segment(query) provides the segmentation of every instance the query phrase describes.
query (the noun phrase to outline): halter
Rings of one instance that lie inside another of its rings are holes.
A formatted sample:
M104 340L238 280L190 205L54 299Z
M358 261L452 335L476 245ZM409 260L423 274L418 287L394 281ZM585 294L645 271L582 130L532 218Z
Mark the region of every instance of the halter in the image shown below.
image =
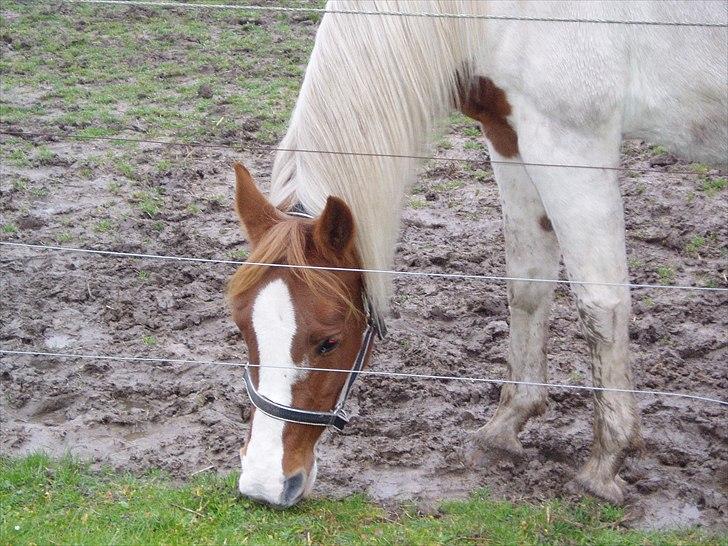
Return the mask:
M245 363L244 380L247 393L253 405L263 413L275 419L287 422L318 426L330 426L341 432L349 421L349 417L345 411L344 407L354 383L363 367L375 333L381 340L386 334L386 329L382 320L375 313L366 296L366 291L362 295L367 315L367 326L363 334L362 341L353 366L341 391L336 404L332 410L327 412L299 409L277 403L260 394L253 384L250 374L250 363ZM307 214L300 204L286 213L293 216L311 219L311 215Z

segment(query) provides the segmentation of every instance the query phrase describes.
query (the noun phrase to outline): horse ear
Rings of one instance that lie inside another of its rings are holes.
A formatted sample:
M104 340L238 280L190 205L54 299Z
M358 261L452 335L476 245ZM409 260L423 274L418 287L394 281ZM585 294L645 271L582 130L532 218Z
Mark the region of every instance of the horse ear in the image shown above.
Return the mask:
M319 218L314 223L314 239L318 247L326 251L333 253L336 257L340 257L349 251L354 241L355 229L353 216L349 208L344 201L336 197L329 196L324 210Z
M249 240L254 247L266 232L281 220L277 209L271 205L255 184L248 170L241 163L235 163L234 168L236 176L236 192L235 207L243 227L247 234Z

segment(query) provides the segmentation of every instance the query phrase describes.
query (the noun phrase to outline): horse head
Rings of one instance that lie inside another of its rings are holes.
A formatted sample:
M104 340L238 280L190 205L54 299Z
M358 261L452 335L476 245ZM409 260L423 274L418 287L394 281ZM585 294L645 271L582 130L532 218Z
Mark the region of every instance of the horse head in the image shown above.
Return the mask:
M254 404L247 441L240 451L242 469L238 489L245 496L276 506L290 506L309 493L315 481L317 468L315 447L324 427L280 418L257 403L253 395L275 406L317 414L332 415L343 390L349 391L348 374L324 369L351 370L359 360L362 366L369 352L369 344L362 350L367 325L361 272L340 270L362 267L354 244L355 227L352 213L341 199L329 197L321 215L311 219L291 216L275 208L258 189L246 168L236 163L236 210L252 247L249 263L238 268L229 284L229 297L233 317L247 345L250 365L245 376ZM275 264L279 267L252 264ZM300 368L317 368L321 370L305 370Z

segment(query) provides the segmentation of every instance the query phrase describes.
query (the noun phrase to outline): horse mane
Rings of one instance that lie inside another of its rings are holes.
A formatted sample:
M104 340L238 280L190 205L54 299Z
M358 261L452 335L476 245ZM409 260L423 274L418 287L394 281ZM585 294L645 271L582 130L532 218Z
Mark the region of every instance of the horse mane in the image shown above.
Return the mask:
M457 104L457 82L467 79L472 48L465 40L475 32L466 32L466 27L478 22L441 18L326 14L321 23L296 106L280 148L405 155L420 155L426 150L436 120L450 113ZM412 158L279 151L273 166L270 198L273 204L282 207L298 202L314 215L322 212L329 194L342 198L352 210L357 229L356 245L364 269L391 269L405 192L417 173L418 161ZM327 8L334 10L367 10L477 13L484 11L483 3L464 0L460 2L429 0L414 3L407 0L362 2L330 1ZM391 279L387 275L366 273L364 278L368 297L380 317L388 307Z
M288 220L277 223L266 233L247 259L248 263L241 265L229 281L227 293L229 298L233 299L258 286L262 278L273 266L254 265L258 263L266 264L311 265L311 260L306 252L312 247L309 243L311 223L298 220ZM349 293L344 282L331 271L302 268L290 268L291 273L303 282L312 291L319 294L330 294L350 313L359 313L354 300L354 295Z

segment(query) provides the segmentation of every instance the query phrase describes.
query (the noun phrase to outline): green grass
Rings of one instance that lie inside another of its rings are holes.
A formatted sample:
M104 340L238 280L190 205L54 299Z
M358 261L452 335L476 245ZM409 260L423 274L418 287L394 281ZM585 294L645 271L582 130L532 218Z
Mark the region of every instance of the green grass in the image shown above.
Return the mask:
M111 230L113 224L111 220L107 219L102 219L96 223L94 230L100 233L105 233Z
M669 285L674 283L676 274L673 268L669 266L659 266L656 271L658 277L659 283L665 285Z
M117 135L136 125L149 137L172 137L182 140L230 140L232 135L244 135L269 143L281 137L296 97L305 65L313 44L314 26L291 21L291 16L235 10L201 11L150 9L140 13L122 8L71 6L55 9L47 4L6 0L2 8L6 18L0 19L0 40L11 45L0 60L3 97L28 96L28 90L43 89L43 93L23 104L0 100L0 115L4 122L34 127L65 126L67 131L86 137ZM14 157L13 165L26 166L27 157ZM212 96L198 92L203 83L213 91ZM313 21L319 17L313 14L301 16Z
M234 250L229 253L230 259L235 260L243 261L248 259L247 258L249 257L249 253L247 250L243 249L237 249L239 250Z
M728 187L728 178L724 177L710 178L704 177L701 181L700 190L704 192L708 197L713 197Z
M236 474L221 477L203 473L178 486L163 474L156 471L140 477L108 471L91 472L87 466L69 459L53 460L43 455L31 455L22 459L0 457L0 541L10 544L327 544L605 544L618 545L719 544L720 539L695 530L668 532L646 532L626 531L619 526L624 512L618 508L589 501L571 505L558 501L535 504L494 501L483 491L468 500L444 502L436 515L420 515L414 506L404 505L392 513L358 495L341 500L309 500L285 511L271 509L236 496Z

